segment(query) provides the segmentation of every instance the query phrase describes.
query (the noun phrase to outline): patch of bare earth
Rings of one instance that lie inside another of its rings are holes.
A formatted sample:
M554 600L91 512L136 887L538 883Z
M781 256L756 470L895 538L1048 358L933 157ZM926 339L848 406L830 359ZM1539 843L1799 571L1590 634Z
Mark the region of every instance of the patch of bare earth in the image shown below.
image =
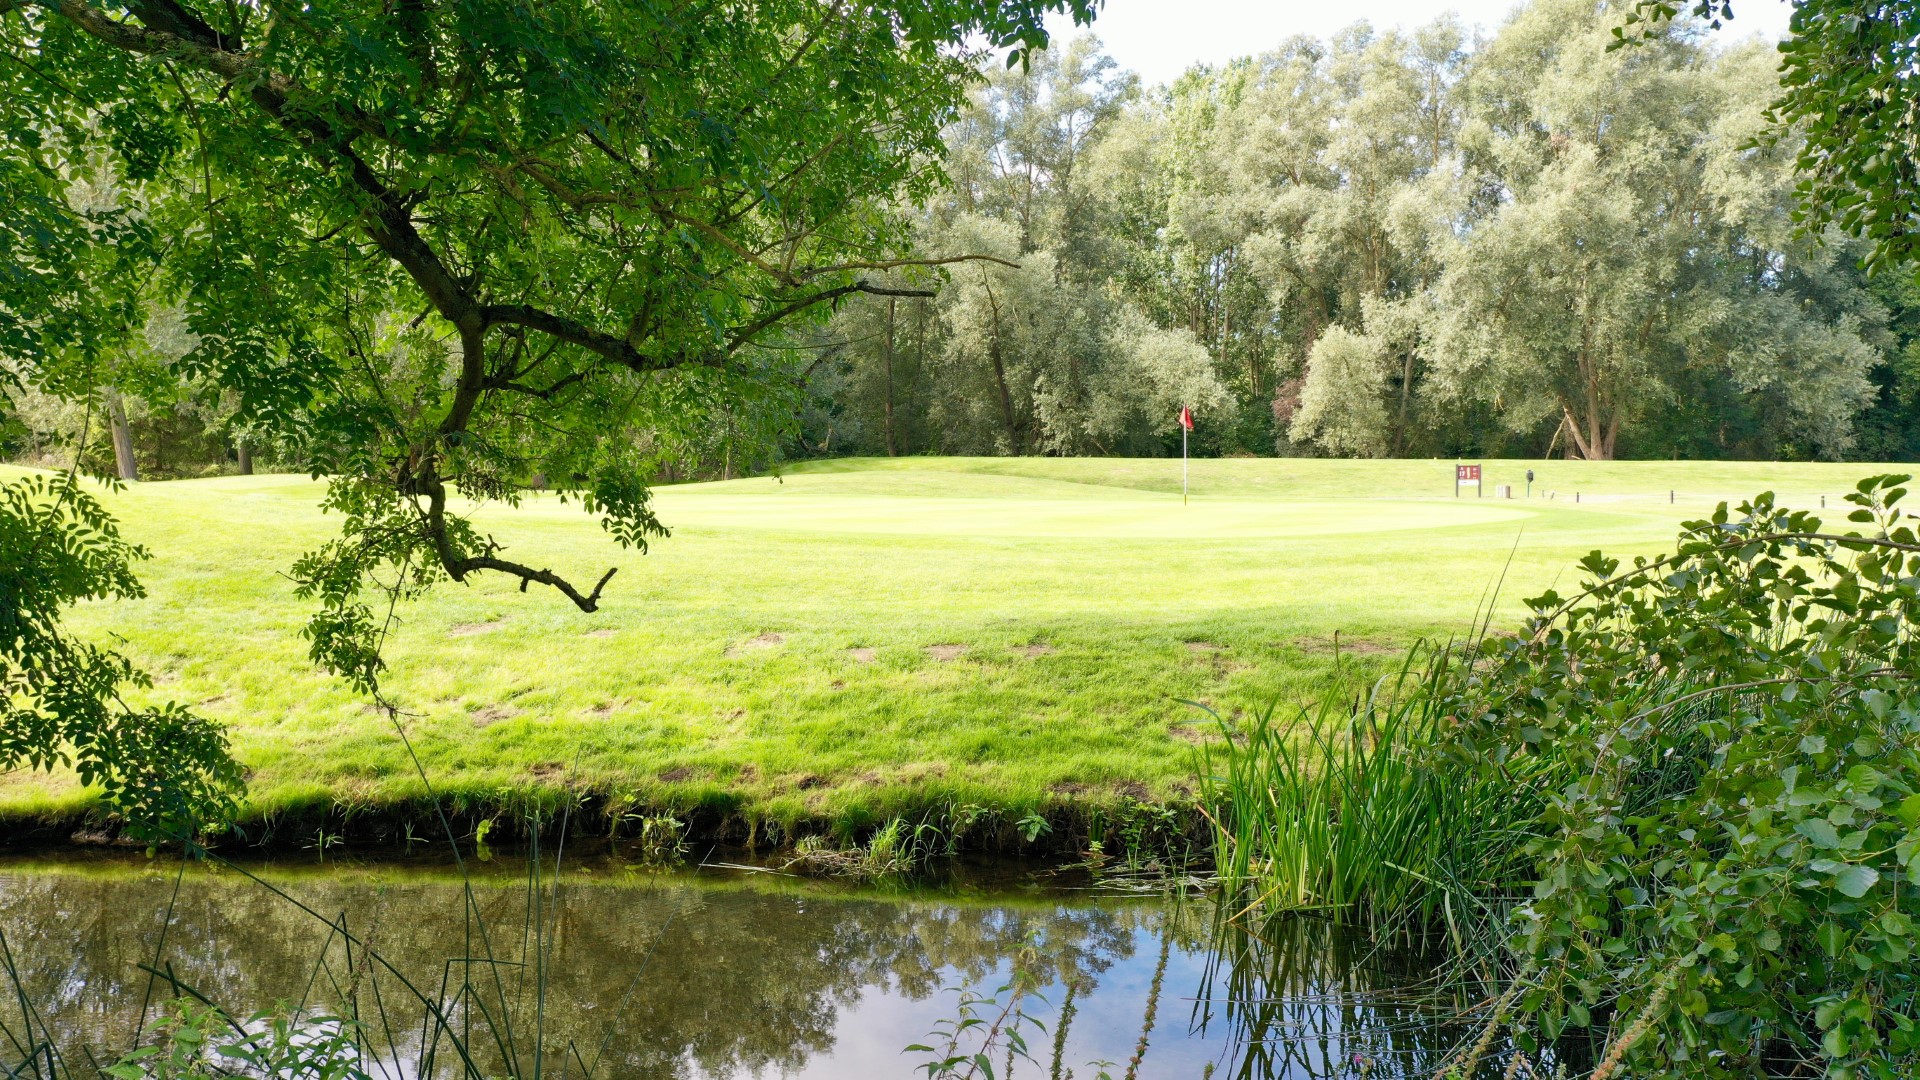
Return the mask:
M867 664L875 662L877 655L877 649L870 647L854 647L846 650L848 657L858 663Z
M590 630L586 632L584 636L595 638L608 638L613 636L617 633L616 629L603 627Z
M1016 647L1015 651L1028 658L1036 658L1052 654L1058 651L1055 647L1047 644L1036 643L1020 647Z
M1189 641L1184 643L1189 652L1198 655L1214 654L1226 651L1226 646L1206 641Z
M504 705L491 705L472 712L470 719L476 728L484 728L519 715L520 710Z
M1075 796L1084 794L1089 790L1086 785L1075 781L1062 781L1049 786L1048 791L1053 794L1067 796Z
M531 767L530 771L535 779L545 781L553 780L566 772L566 764L559 762L542 762Z
M659 773L657 777L659 781L666 783L676 783L683 782L691 778L694 774L693 768L689 766L679 766Z
M936 644L925 647L925 651L929 656L938 661L950 661L957 660L967 652L967 646L959 644Z
M1311 635L1295 639L1292 644L1303 652L1310 654L1331 654L1336 652L1355 655L1375 655L1399 652L1399 648L1391 644L1363 638L1335 635Z
M604 718L614 713L624 704L624 700L609 700L593 706L589 711L596 716Z
M1210 721L1203 722L1179 723L1172 725L1169 729L1170 736L1196 745L1223 741L1217 726Z
M724 651L727 657L737 657L752 651L765 649L780 645L785 641L785 636L779 633L767 632L745 641L732 644Z
M450 626L448 630L448 636L459 637L471 636L493 632L505 624L504 618L492 621L475 623L461 623Z

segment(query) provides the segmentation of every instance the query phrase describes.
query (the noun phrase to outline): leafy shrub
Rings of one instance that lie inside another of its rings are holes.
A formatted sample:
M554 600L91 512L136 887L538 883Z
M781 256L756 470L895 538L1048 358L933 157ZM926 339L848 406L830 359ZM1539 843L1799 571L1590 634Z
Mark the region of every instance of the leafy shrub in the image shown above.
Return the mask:
M1674 556L1623 565L1596 552L1582 563L1593 581L1579 596L1541 595L1523 636L1485 639L1443 700L1453 725L1441 753L1471 777L1500 776L1546 755L1570 769L1566 783L1550 788L1527 848L1534 894L1518 911L1515 1036L1537 1044L1579 1027L1604 1027L1610 1046L1595 1074L1641 1078L1806 1075L1893 1080L1920 1071L1914 926L1920 915L1920 704L1911 682L1920 669L1912 635L1920 606L1920 544L1899 508L1907 476L1865 479L1849 498L1859 532L1827 533L1813 514L1781 508L1770 494L1686 526Z
M1326 907L1347 919L1441 930L1477 962L1498 955L1506 980L1481 1031L1447 1068L1470 1077L1489 1055L1566 1064L1570 1047L1598 1047L1588 1080L1823 1075L1842 1080L1892 1080L1920 1075L1920 966L1913 957L1920 899L1920 664L1913 639L1920 608L1920 542L1900 506L1907 476L1867 478L1850 497L1855 532L1826 532L1816 515L1781 507L1769 493L1684 526L1674 555L1624 564L1596 552L1582 562L1591 582L1576 596L1540 595L1522 632L1431 654L1419 678L1409 669L1345 712L1329 706L1288 726L1261 712L1210 753L1208 794L1223 882L1269 912Z
M298 1019L284 1006L239 1020L204 1002L183 998L174 1002L171 1014L162 1024L162 1042L134 1050L100 1072L113 1080L214 1080L219 1077L252 1076L291 1080L371 1080L361 1061L354 1022L327 1016Z

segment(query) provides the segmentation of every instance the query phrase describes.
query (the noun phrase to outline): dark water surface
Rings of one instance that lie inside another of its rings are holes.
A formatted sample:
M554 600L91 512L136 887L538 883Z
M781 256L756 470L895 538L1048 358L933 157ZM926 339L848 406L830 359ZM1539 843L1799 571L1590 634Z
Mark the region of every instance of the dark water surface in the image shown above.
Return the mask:
M363 941L426 996L450 1001L465 977L480 990L447 1010L456 1024L474 1024L475 1055L500 1066L479 1011L512 1014L516 1054L529 1063L535 1042L547 1048L546 1075L621 1077L911 1077L927 1055L902 1052L957 1012L959 987L991 997L1020 964L1038 985L1026 1008L1046 1025L1025 1032L1034 1063L1017 1062L1012 1077L1095 1077L1103 1060L1120 1080L1146 1034L1136 1077L1426 1077L1465 1033L1443 1022L1451 1008L1411 993L1424 965L1304 920L1215 951L1216 909L1207 897L1123 896L1052 886L1030 876L961 877L941 887L860 890L757 873L636 870L601 852L530 888L524 861L502 856L476 871L471 899L451 868L418 863L287 863L246 867L312 910L313 915L238 870L128 855L0 860L0 929L27 994L71 1060L115 1055L129 1044L155 962L237 1015L286 1001L329 1013L354 1002L386 1056L371 1068L376 1077L419 1072L425 1011L398 977L346 946L330 919ZM543 1027L536 1035L533 1003L540 967L548 990ZM0 1016L15 1025L19 1005L3 1004Z

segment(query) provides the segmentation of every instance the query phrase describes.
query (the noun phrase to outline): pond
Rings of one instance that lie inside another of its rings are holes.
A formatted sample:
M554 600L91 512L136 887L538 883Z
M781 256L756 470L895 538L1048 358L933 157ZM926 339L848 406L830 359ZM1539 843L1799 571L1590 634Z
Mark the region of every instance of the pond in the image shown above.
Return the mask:
M855 888L739 869L643 870L601 850L531 882L528 859L500 856L462 876L427 858L211 866L118 852L0 860L0 926L20 987L71 1064L126 1048L147 995L160 1002L179 993L147 970L156 967L238 1015L286 1001L322 1013L356 1009L380 1055L368 1067L373 1076L457 1075L451 1037L426 1038L428 1013L406 984L436 1000L486 1072L515 1056L524 1075L538 1043L546 1075L679 1078L913 1077L929 1054L904 1051L959 1014L963 990L986 998L975 1009L989 1022L1001 1014L1016 967L1029 975L1027 1061L1016 1061L1011 1076L1094 1079L1105 1061L1112 1077L1428 1077L1466 1032L1447 1022L1453 1007L1418 992L1428 964L1304 919L1217 948L1217 909L1206 895L1122 895L1040 874L971 869L919 887ZM9 1003L0 1015L17 1032L20 1005ZM1004 1047L995 1052L995 1074L1006 1076Z

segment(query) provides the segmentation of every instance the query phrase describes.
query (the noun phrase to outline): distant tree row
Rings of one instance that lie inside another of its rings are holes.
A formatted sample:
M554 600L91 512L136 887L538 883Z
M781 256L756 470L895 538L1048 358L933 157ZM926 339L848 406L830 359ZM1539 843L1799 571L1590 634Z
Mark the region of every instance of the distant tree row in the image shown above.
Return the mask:
M905 184L893 197L930 266L861 259L862 280L831 292L840 306L827 324L780 331L769 324L723 371L758 388L738 394L688 390L592 445L630 448L616 474L672 479L741 475L787 457L844 454L1161 454L1178 452L1177 409L1194 408L1196 454L1920 459L1920 288L1911 265L1864 274L1865 242L1796 226L1796 161L1808 147L1771 122L1782 55L1759 43L1715 52L1696 20L1661 25L1636 46L1609 49L1629 11L1572 0L1537 0L1485 40L1446 20L1408 33L1354 26L1328 42L1299 37L1265 53L1145 90L1086 36L1011 66L990 60L962 109L945 114L943 166L894 149ZM0 458L50 464L80 456L95 469L156 478L268 467L337 471L338 462L293 424L269 422L211 367L193 321L208 323L207 302L142 298L118 346L97 348L82 387L51 383L0 349ZM446 331L407 303L381 301L358 337L430 383L444 377ZM532 482L582 469L548 460L518 437L480 442L514 458L488 468ZM134 197L116 172L76 169L65 198L89 206ZM197 166L148 179L139 198L201 207ZM718 332L696 304L680 313L696 336ZM214 339L238 357L249 337L223 333Z
M992 256L897 280L934 297L857 297L824 330L794 453L1143 454L1178 452L1177 408L1194 407L1197 453L1920 459L1920 292L1909 269L1865 275L1858 241L1795 231L1795 139L1772 132L1766 107L1779 94L1778 54L1760 42L1715 52L1696 23L1671 24L1637 47L1607 49L1624 14L1575 0L1537 0L1484 41L1446 20L1409 33L1353 27L1328 42L1306 39L1148 91L1084 37L1017 67L991 69L947 137L951 188L919 216L922 249Z

